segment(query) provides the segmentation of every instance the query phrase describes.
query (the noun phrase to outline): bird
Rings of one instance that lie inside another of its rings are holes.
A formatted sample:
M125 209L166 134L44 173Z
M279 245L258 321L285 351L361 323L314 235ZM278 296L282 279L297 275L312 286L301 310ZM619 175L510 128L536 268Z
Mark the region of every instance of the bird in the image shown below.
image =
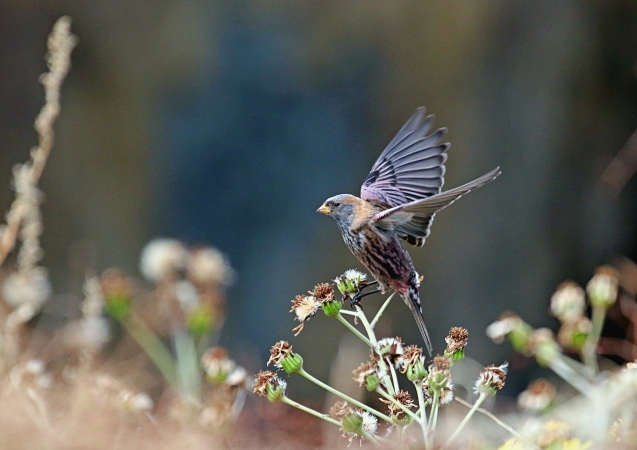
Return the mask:
M391 289L398 292L413 314L430 356L434 352L424 320L419 289L420 281L412 260L402 241L413 246L422 247L430 233L430 229L435 215L462 196L493 181L501 173L499 167L464 185L442 192L449 143L440 143L448 131L443 127L428 135L433 125L435 116L426 114L426 107L419 107L382 152L362 184L360 198L349 194L341 194L328 198L317 211L330 217L337 223L345 243L354 256L365 266L376 280L366 285L378 284L378 288L368 292L360 292L350 300L356 305L363 296Z

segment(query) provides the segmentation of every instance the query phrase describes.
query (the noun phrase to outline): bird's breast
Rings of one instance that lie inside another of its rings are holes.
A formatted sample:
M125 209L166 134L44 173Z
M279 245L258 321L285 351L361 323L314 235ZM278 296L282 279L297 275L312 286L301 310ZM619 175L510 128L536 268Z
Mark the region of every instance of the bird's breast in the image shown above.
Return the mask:
M350 229L341 229L343 238L347 246L356 257L372 274L378 281L397 290L407 285L410 278L415 271L410 257L397 238L393 233L385 235L380 233L368 224L355 232Z

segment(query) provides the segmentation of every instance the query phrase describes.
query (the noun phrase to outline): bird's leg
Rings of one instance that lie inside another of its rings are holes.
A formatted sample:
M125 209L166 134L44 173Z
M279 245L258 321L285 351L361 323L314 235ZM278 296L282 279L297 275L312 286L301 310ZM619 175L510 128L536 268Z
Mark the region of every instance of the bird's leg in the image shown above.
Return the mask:
M359 286L359 291L360 291L368 287L379 283L378 282L377 280L373 281L362 281Z
M377 281L373 281L360 286L358 292L354 296L350 298L350 304L352 308L358 305L360 306L360 300L364 297L381 291L381 287L367 292L363 292L363 289L378 283Z

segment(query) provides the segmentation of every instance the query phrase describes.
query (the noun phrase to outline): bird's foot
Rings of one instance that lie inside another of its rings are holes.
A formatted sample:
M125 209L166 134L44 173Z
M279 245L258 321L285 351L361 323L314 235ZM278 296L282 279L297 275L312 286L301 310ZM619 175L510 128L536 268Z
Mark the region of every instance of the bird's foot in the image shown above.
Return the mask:
M375 289L371 291L365 292L362 291L363 287L352 297L350 297L350 305L353 310L357 306L362 307L360 303L361 299L366 296L379 292L380 292L380 288ZM375 282L367 284L368 285L364 287L377 283Z
M358 305L362 310L361 300L363 296L364 296L362 291L358 291L353 297L350 297L350 305L351 309L355 309Z

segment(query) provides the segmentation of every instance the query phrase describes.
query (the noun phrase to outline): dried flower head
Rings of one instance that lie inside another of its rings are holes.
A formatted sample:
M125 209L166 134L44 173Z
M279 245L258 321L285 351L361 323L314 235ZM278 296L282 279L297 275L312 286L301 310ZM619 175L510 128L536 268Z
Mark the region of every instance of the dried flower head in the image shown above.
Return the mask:
M378 363L375 361L369 361L361 364L356 369L352 370L352 378L357 382L359 386L365 386L365 380L370 376L375 374L378 369Z
M288 374L296 373L302 368L303 360L301 356L292 352L292 346L286 341L279 341L271 347L270 357L267 364L272 364L279 368L283 368Z
M2 297L9 307L16 308L23 305L30 305L34 310L39 311L50 296L52 291L46 269L42 267L36 267L27 272L15 272L9 275L4 281L2 288Z
M258 395L267 397L269 401L273 402L278 401L284 396L287 385L285 381L277 377L275 373L270 371L260 371L256 376L253 392Z
M220 251L213 247L200 247L191 250L187 270L188 275L192 281L199 285L210 286L222 285L227 286L233 282L235 275L227 259Z
M446 356L436 355L432 363L429 368L430 372L448 372L451 367L451 362Z
M378 365L376 361L371 361L360 364L358 368L352 371L354 381L358 382L360 386L364 386L367 384L367 380L371 377L378 378Z
M505 383L508 366L506 362L499 366L490 365L484 368L481 372L477 381L476 381L474 389L477 394L485 394L491 396L495 395L497 391L503 388Z
M440 390L439 397L439 405L441 406L449 404L453 399L454 397L454 387L452 382L448 382L445 387Z
M130 278L124 275L122 271L113 268L105 270L100 278L103 296L105 301L104 308L108 314L117 319L121 319L127 316L130 312L132 305L132 282Z
M183 273L188 266L189 258L189 253L185 245L176 239L158 238L151 241L143 248L140 260L140 270L143 276L150 281L155 282L175 277L179 273Z
M587 316L582 316L570 322L564 322L560 328L557 337L559 344L567 348L578 351L582 349L592 329L592 322Z
M226 350L220 347L209 348L201 357L201 364L209 381L215 384L220 384L225 382L236 366L235 362L230 359Z
M607 307L616 302L618 291L618 274L616 270L609 266L603 266L598 268L597 267L595 274L586 286L586 291L589 297L592 306Z
M540 412L546 410L551 405L555 398L556 392L555 386L546 379L541 378L532 382L525 391L520 394L517 401L519 407L523 410L534 412Z
M565 281L559 285L557 289L551 298L550 305L551 313L562 322L566 323L574 321L583 316L586 307L585 298L585 293L583 289L573 281Z
M423 349L415 345L411 345L404 348L404 364L401 372L406 374L408 379L411 381L423 381L421 380L428 375L425 367L425 359L423 355Z
M292 346L286 341L281 340L271 347L270 357L267 363L269 365L273 364L277 367L281 368L281 362L284 358L292 353Z
M349 405L346 401L338 401L330 408L329 412L329 416L337 420L341 420L345 417L354 412L354 410Z
M527 344L528 336L531 330L530 326L523 321L518 315L510 312L504 312L498 320L487 327L486 332L487 336L492 339L495 343L502 343L506 338L510 340L511 344L516 351L521 351Z
M295 299L292 302L292 307L290 312L295 312L296 318L294 319L302 323L294 329L296 337L302 330L305 322L315 315L321 305L321 304L313 295L297 295Z
M316 285L312 293L311 293L317 301L321 303L321 304L333 301L335 297L334 291L331 285L327 283L321 283Z
M341 429L343 432L343 437L347 439L351 444L355 438L359 437L362 445L362 438L366 435L372 435L376 433L378 425L377 418L368 412L361 409L357 409L341 419Z
M433 362L429 367L429 372L427 378L424 379L423 386L428 395L433 396L435 391L440 391L446 387L452 382L450 370L451 366L451 361L446 357L438 355L434 358Z
M404 366L404 349L402 341L400 337L394 338L385 338L378 340L377 344L372 352L372 359L376 359L380 355L397 369L402 369Z
M335 299L335 293L331 285L327 283L321 283L317 285L311 293L321 305L325 314L330 317L338 315L342 307L342 301Z
M240 366L236 366L230 373L225 380L225 384L232 387L237 387L244 388L246 384L247 380L247 372L245 368Z
M359 291L362 285L366 281L367 275L355 269L349 269L343 274L335 279L334 281L339 291L343 296L348 297L355 293Z
M388 400L381 399L382 402L388 405L389 414L392 418L395 423L403 423L410 420L410 418L405 411L394 403ZM397 393L393 395L393 398L404 407L410 410L415 404L412 399L410 395L407 391L402 390Z
M555 340L553 333L549 328L539 328L532 331L529 335L527 345L523 350L524 353L528 355L534 355L538 363L543 366L547 366L558 356L556 355L562 351Z
M376 433L378 428L378 421L377 417L366 411L359 409L358 412L362 417L363 419L362 429L368 434L372 435Z
M466 347L468 340L468 332L465 328L459 327L453 327L445 339L447 346L444 352L445 355L453 361L461 361L464 357L464 348Z
M367 275L364 273L356 269L347 269L342 276L358 285L363 282L367 280Z
M459 327L452 327L448 335L445 339L445 341L447 344L447 352L453 353L460 349L464 349L467 344L468 338L468 332L465 328Z
M133 283L131 279L124 274L121 270L114 268L110 268L103 272L100 278L102 292L104 297L107 299L115 297L128 297L132 296L133 290Z

